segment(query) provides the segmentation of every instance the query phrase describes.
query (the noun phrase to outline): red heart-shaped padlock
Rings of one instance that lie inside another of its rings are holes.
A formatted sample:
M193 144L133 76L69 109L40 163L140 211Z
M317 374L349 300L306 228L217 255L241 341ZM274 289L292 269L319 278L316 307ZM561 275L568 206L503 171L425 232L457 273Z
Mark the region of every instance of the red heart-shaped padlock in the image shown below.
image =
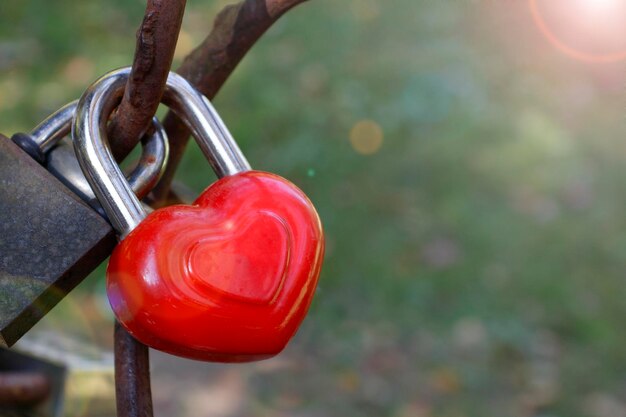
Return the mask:
M272 174L256 171L248 171L220 179L205 190L192 206L169 206L153 212L118 245L112 254L107 272L107 291L112 308L123 326L138 340L154 348L187 358L227 362L241 362L267 358L279 353L295 333L306 314L316 288L324 251L324 240L320 220L312 204L302 191L285 179Z

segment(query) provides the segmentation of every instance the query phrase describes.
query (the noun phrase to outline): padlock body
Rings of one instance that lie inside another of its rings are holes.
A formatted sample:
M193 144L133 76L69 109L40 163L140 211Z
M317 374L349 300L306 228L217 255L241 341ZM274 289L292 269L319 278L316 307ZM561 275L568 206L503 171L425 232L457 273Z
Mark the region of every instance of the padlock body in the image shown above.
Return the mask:
M106 258L116 243L115 234L107 222L9 139L0 134L0 346L11 346L60 300Z
M209 361L242 362L267 358L279 353L295 333L306 314L316 289L324 251L324 240L320 220L311 202L295 185L277 175L256 171L249 171L222 178L211 186L190 206L170 206L153 212L114 249L107 272L107 291L111 305L118 319L132 335L147 345L179 356Z

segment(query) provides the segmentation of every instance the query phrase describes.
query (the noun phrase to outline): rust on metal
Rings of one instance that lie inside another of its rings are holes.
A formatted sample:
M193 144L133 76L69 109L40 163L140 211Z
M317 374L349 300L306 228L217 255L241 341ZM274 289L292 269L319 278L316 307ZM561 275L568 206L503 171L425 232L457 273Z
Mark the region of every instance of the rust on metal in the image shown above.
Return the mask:
M156 112L161 100L168 74L170 70L182 21L186 0L148 0L143 21L137 33L136 49L131 73L122 100L109 125L108 135L114 155L119 160L123 159L137 144L150 125L151 119Z
M216 17L212 30L202 43L187 56L177 72L188 80L206 96L210 99L214 97L244 56L262 35L285 13L297 5L308 0L245 0L237 4L225 7ZM169 111L163 124L167 131L170 143L170 155L168 165L163 177L153 193L153 198L160 207L165 201L175 201L176 197L170 193L170 186L187 144L190 132L173 113Z

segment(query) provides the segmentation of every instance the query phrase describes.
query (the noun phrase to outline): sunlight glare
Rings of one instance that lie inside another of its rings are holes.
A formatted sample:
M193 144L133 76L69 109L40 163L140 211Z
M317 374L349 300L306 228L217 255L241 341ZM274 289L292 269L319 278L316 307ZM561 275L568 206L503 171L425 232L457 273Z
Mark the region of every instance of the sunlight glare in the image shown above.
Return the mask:
M626 58L626 45L624 41L626 37L626 0L529 0L530 7L535 23L545 37L561 51L577 59L590 62L615 62Z

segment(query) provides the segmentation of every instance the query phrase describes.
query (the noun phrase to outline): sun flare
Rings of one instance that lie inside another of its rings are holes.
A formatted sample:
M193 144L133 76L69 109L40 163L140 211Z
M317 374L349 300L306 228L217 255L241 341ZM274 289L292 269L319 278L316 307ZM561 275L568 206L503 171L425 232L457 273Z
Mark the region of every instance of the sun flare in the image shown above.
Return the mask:
M529 0L530 9L535 23L545 38L562 52L577 59L590 62L614 62L626 59L626 0Z

